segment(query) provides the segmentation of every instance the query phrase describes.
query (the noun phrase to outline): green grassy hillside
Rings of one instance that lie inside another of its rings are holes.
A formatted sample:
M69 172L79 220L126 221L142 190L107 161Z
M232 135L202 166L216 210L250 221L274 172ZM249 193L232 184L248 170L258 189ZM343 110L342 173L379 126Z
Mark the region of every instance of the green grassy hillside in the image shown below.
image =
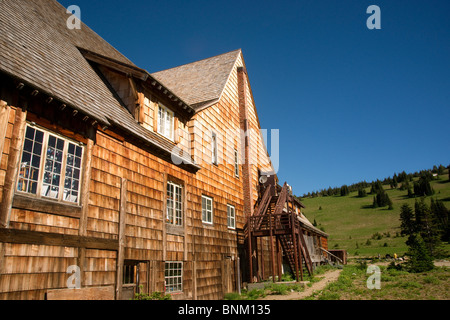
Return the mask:
M416 199L407 197L407 190L392 189L388 186L383 186L393 203L394 209L388 211L388 207L382 208L372 208L373 195L369 194L370 188L366 188L367 197L359 198L357 192L351 193L347 196L332 196L301 199L306 208L303 212L312 223L315 219L319 227L323 227L325 232L329 234L329 248L346 249L350 256L376 256L397 253L400 257L407 251L406 238L400 236L400 209L403 203L409 203L413 209ZM425 198L425 202L429 207L431 198L442 200L446 207L450 209L450 184L448 174L446 173L430 183L435 192L433 196ZM445 249L450 252L450 245L446 244Z

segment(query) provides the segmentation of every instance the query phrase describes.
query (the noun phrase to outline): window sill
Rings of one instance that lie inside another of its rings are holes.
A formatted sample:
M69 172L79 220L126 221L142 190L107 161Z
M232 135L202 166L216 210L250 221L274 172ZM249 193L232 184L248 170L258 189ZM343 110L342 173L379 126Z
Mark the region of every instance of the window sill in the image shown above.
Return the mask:
M44 199L40 199L24 195L19 194L15 194L13 202L13 208L42 212L54 215L70 217L79 219L81 216L82 207L81 206Z

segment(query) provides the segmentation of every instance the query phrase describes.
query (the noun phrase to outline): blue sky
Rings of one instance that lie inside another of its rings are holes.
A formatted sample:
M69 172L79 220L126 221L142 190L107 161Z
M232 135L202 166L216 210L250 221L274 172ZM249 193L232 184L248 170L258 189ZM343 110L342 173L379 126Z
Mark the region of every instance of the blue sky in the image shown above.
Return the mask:
M132 1L60 0L62 6L77 5L81 8L81 20L136 64L150 73L242 48L262 128L280 130L280 169L278 174L281 182L288 181L297 196L311 191L390 176L401 171L414 172L440 164L449 165L450 159L450 0L389 0L371 0L235 1ZM365 24L370 15L365 12L370 5L379 5L381 12L381 30L369 30Z

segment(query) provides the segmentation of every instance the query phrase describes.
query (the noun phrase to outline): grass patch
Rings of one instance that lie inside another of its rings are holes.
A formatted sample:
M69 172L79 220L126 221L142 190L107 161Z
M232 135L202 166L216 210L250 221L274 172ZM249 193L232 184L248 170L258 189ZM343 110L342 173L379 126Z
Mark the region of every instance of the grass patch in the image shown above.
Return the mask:
M328 248L346 249L351 257L368 257L394 255L402 256L409 250L405 243L406 238L400 236L400 209L402 204L407 203L414 208L415 198L407 198L407 190L392 189L388 186L384 186L386 192L393 203L394 209L389 211L385 208L372 208L373 194L366 197L358 197L358 192L353 192L346 196L331 196L301 199L306 208L302 211L310 221L316 220L319 224L329 235ZM449 208L450 190L450 183L443 183L449 179L446 172L444 175L439 176L439 180L434 180L430 182L431 187L435 190L434 199L443 200L445 205ZM450 244L445 244L444 249L450 252ZM427 197L425 201L428 206L431 197ZM370 188L366 188L366 193L370 193Z
M443 267L438 267L431 271L422 273L411 273L401 270L389 269L385 266L380 266L381 272L381 290L371 290L367 288L367 280L370 275L366 274L366 269L362 268L361 265L354 264L345 266L343 271L337 281L328 285L325 289L310 296L306 300L450 300L450 269Z

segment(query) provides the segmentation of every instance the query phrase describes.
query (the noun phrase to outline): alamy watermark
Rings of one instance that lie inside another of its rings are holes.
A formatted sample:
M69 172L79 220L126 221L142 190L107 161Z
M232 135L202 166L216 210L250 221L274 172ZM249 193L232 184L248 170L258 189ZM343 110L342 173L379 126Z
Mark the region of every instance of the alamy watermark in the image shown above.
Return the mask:
M67 20L66 22L67 28L71 30L76 29L81 29L81 10L79 6L75 5L72 5L67 8L67 14L71 14L71 15Z
M199 165L203 163L211 163L227 165L244 164L256 165L264 171L278 173L280 164L280 129L274 129L269 130L265 129L256 130L252 129L245 131L241 129L229 128L213 134L208 134L208 130L202 127L197 121L194 127L194 135L201 137L202 143L198 144L190 139L186 139L184 144L179 144L172 149L171 156L172 163L176 165L194 163ZM248 153L246 157L245 148L248 144ZM239 151L237 159L235 151ZM270 133L270 142L269 139L269 131ZM270 146L270 153L268 148Z
M66 284L68 289L81 289L81 270L79 266L75 265L70 265L67 269L66 273L70 275L67 280Z
M381 29L381 10L379 6L375 5L372 5L368 7L366 12L367 14L371 14L367 20L366 24L368 29L370 30L377 29Z
M369 265L366 273L371 275L367 280L366 284L368 289L371 290L375 290L373 289L380 290L381 288L381 268L375 265Z

